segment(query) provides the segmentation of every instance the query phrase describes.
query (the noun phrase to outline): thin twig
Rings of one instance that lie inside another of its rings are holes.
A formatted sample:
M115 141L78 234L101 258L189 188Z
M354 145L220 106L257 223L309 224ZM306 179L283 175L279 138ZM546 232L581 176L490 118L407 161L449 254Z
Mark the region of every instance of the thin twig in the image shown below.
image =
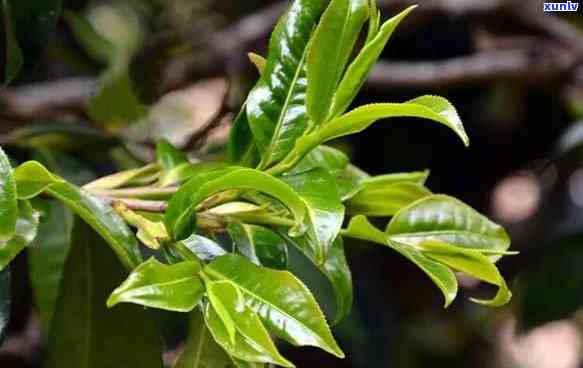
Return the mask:
M117 202L124 204L128 208L134 210L149 212L164 212L167 207L167 202L163 201L143 200L111 197L100 195L96 196L105 202L105 203L110 204Z

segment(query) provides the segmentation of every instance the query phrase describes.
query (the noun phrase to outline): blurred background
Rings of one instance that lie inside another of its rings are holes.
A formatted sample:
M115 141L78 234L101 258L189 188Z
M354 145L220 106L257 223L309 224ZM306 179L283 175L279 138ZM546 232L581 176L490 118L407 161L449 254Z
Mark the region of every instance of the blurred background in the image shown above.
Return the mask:
M441 294L425 275L404 259L387 249L356 242L349 243L347 251L355 283L356 301L350 318L334 330L348 357L342 362L316 350L283 347L284 353L300 367L410 367L573 368L583 366L583 87L583 3L575 13L543 13L542 0L378 0L385 19L414 2L420 6L397 30L357 102L403 101L422 94L440 94L451 100L458 110L473 144L466 150L448 130L420 120L376 125L356 137L333 143L349 154L356 164L372 174L431 168L428 186L435 192L454 195L508 228L519 255L505 258L500 266L516 296L508 307L491 310L468 302L466 296L492 292L471 279L460 275L461 296L444 311ZM259 75L246 53L265 55L270 29L289 2L260 0L232 1L192 0L47 0L40 2L10 1L14 35L21 46L20 73L14 78L10 72L14 65L3 65L4 81L12 84L0 90L0 144L17 160L35 158L75 183L82 183L116 170L133 167L153 158L153 142L163 137L199 158L222 158L232 117ZM33 294L28 284L28 272L42 252L21 254L12 269L13 317L0 352L0 367L39 367L43 356L46 317L35 312L34 301L47 296ZM63 223L46 224L39 241L53 247L67 247ZM3 37L2 57L10 48L10 37ZM176 327L174 347L180 346L180 327ZM4 16L3 30L10 22Z

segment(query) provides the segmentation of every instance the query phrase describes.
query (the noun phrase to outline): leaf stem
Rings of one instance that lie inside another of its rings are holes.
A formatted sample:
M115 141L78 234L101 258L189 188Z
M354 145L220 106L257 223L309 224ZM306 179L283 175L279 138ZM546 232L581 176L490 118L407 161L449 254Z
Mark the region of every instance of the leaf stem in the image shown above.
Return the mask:
M143 187L128 188L116 189L95 189L85 188L85 190L92 194L102 197L121 198L146 199L166 199L173 195L178 189L178 187L165 187L165 188L149 186Z

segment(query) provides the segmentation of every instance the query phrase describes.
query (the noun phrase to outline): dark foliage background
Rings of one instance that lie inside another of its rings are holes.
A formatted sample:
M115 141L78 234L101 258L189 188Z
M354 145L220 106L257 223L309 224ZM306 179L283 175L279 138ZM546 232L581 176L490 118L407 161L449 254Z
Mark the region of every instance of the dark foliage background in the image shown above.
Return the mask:
M581 308L583 301L583 183L583 19L582 14L544 14L540 1L468 0L418 0L420 7L397 31L359 101L402 101L429 92L445 96L456 105L473 143L467 150L448 131L419 120L377 125L355 138L335 143L350 153L355 163L372 174L431 168L430 189L456 196L506 226L520 255L505 259L501 266L516 295L509 307L491 310L470 303L463 297L488 291L462 275L463 294L447 311L442 308L441 294L419 270L389 250L354 242L347 247L356 285L356 302L351 317L335 331L349 358L341 362L313 349L283 349L299 367L329 366L340 367L578 367L581 362ZM225 119L205 119L204 111L181 120L179 112L213 107L210 116L230 116L258 76L245 54L250 51L265 55L269 29L285 4L271 1L135 0L121 2L69 0L62 7L91 17L91 9L100 9L106 17L126 6L142 21L143 42L131 58L129 71L142 101L151 104L172 91L186 92L183 99L160 112L161 130L180 129L178 141L204 157L221 155L226 130ZM11 140L11 133L34 122L73 124L106 132L100 139L130 140L137 156L149 154L154 133L135 142L136 135L117 134L119 127L91 123L83 104L95 90L95 78L106 70L107 63L95 59L79 41L69 21L60 16L55 31L44 44L24 48L24 70L12 85L0 91L0 135L10 154L20 161L38 154L62 154L77 159L93 175L103 175L119 167L132 166L132 160L120 154L106 161L103 152L109 143L93 139L91 147L70 137L63 140ZM28 282L27 259L21 255L12 268L13 316L5 343L0 349L0 367L37 367L42 359L44 343ZM385 18L406 6L410 1L380 0ZM220 82L209 83L208 78L226 78L231 81L229 95L223 106ZM108 24L120 35L127 24L113 16ZM82 183L84 173L69 169ZM180 326L170 333L179 342ZM26 18L16 27L27 28Z

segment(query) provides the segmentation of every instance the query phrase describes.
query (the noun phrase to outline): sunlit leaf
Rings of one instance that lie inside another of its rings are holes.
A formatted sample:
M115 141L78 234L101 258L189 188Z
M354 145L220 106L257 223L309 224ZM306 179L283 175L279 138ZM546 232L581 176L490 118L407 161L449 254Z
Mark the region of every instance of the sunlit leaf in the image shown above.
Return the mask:
M297 278L287 271L278 271L257 266L239 255L225 255L215 260L204 268L204 273L214 280L224 280L232 282L242 292L246 305L260 317L267 327L271 331L295 345L306 345L319 347L339 357L345 357L334 339L323 315L313 296L308 290Z
M135 269L122 284L113 291L107 300L107 306L110 308L121 303L132 303L154 308L182 312L192 311L202 296L204 289L199 277L200 266L198 262L191 261L178 263L173 265L166 265L161 263L154 258L150 258Z
M402 182L398 183L385 185L376 185L372 187L367 187L365 183L362 189L354 196L346 202L347 212L351 214L360 214L368 216L392 216L401 209L418 200L432 194L428 189L421 185L411 182Z
M6 241L12 238L14 234L18 215L17 202L17 192L12 170L9 159L0 147L0 231L0 241Z
M37 234L39 219L39 213L33 209L28 200L23 200L18 202L18 214L14 236L10 240L4 241L0 241L0 270L4 269L18 254L34 240Z

